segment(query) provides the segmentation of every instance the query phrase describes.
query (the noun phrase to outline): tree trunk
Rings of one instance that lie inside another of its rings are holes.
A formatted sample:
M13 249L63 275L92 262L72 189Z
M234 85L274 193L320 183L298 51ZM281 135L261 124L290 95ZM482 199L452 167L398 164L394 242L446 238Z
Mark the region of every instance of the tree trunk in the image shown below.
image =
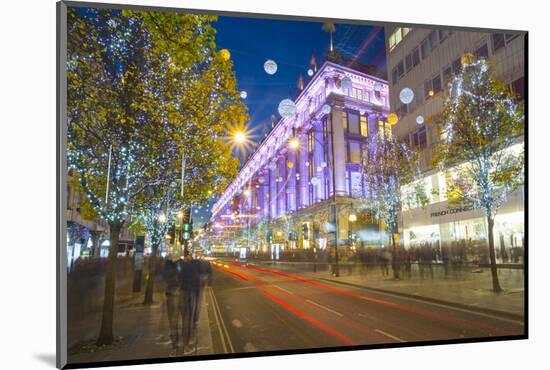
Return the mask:
M495 252L493 231L494 225L494 219L487 217L488 225L488 238L489 246L490 266L492 278L493 291L496 293L502 292L499 281L497 272Z
M109 223L110 233L110 245L105 277L104 301L102 319L100 332L96 344L99 345L108 345L113 343L113 333L112 328L114 312L115 288L115 276L118 249L119 235L123 222L116 221Z
M144 304L149 305L154 303L153 300L154 280L156 273L156 269L158 245L153 245L152 250L151 257L149 261L148 276L145 293Z
M95 231L91 231L92 247L92 257L95 258L99 258L100 254L100 246L99 241L100 243L100 237L102 232L94 230Z

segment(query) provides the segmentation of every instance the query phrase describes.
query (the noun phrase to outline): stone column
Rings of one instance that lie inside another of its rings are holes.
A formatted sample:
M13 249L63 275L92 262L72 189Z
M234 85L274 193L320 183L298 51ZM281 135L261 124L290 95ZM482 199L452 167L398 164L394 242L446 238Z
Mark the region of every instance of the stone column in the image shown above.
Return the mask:
M330 128L332 132L332 134L334 149L333 167L335 182L335 186L336 196L346 196L346 149L343 126L342 125L342 107L334 106L330 115L332 123ZM332 152L332 148L328 149Z

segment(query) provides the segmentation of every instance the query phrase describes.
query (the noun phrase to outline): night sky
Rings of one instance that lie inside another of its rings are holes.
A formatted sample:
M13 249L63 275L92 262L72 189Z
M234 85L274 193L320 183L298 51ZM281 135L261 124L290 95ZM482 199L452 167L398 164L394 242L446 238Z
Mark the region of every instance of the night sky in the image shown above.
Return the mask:
M248 95L244 101L249 109L250 120L249 126L255 129L256 141L260 140L271 127L271 115L275 114L278 121L277 106L282 99L296 97L298 79L301 73L306 83L308 78L307 72L311 55L315 53L319 68L329 47L329 34L322 30L322 22L276 20L233 17L219 17L218 22L214 25L217 30L216 41L219 49L225 48L230 51L240 90L246 91ZM335 50L350 60L356 58L359 62L375 65L385 71L384 30L376 27L336 24L336 31L333 35ZM277 62L278 68L276 75L268 75L262 67L267 58Z
M224 16L219 18L214 26L217 30L216 41L219 49L229 49L237 78L239 89L247 92L247 97L244 101L248 107L250 119L249 126L253 132L253 140L258 143L271 128L271 114L275 115L277 121L280 117L276 111L281 100L296 97L298 80L301 73L306 84L308 80L307 72L311 56L315 53L318 67L320 67L329 48L329 34L322 30L323 22L276 20ZM380 27L349 25L335 23L336 31L333 35L334 49L346 58L367 64L374 65L386 72L384 30ZM199 227L209 219L212 201L208 206L196 211L193 215L195 225ZM273 76L264 71L263 64L268 58L277 62L278 70ZM245 158L241 158L242 165Z

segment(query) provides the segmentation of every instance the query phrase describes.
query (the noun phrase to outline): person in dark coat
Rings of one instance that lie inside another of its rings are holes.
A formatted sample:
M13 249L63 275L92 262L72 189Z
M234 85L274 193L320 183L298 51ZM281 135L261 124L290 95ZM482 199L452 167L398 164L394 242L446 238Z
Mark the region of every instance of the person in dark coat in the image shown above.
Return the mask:
M201 263L198 259L193 259L190 254L187 254L181 266L180 279L180 312L182 319L182 335L184 350L184 355L192 353L196 351L196 333L197 329L199 306L199 299L201 284L200 274L201 268Z
M176 356L178 349L178 313L177 306L178 271L176 259L167 259L164 264L161 274L165 284L165 290L167 313L169 323L170 335L170 339L172 343L172 351L169 356Z

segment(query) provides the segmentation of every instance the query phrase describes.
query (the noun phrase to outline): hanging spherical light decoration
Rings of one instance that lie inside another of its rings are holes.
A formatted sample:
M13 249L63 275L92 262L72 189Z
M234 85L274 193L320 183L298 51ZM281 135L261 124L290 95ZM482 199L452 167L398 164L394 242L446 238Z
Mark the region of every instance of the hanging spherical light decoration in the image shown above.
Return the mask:
M331 111L331 106L327 104L324 104L322 108L322 112L325 114L329 114Z
M278 67L275 61L268 59L264 64L264 69L266 73L270 75L274 75L277 71Z
M379 92L382 90L382 84L378 82L377 81L374 85L374 91Z
M220 53L223 59L227 61L228 60L229 60L231 55L229 51L226 49L222 49L221 48Z
M413 90L407 87L401 90L399 95L400 101L404 104L408 104L412 102L414 98L414 94Z
M297 108L295 104L292 100L288 99L283 99L280 103L278 107L278 111L281 116L285 118L290 118L294 116L296 114Z
M398 122L398 118L397 114L393 113L390 113L387 118L388 123L390 123L390 125L394 125Z
M422 115L418 115L416 118L416 122L418 125L422 125L424 122L424 117Z
M240 92L240 98L242 99L246 99L247 97L247 92L243 90L243 91Z
M317 185L319 183L319 179L316 177L312 177L310 181L312 185Z
M293 168L294 164L293 162L288 162L287 165L288 168Z
M314 72L312 69L308 69L307 73L309 77L313 76Z

